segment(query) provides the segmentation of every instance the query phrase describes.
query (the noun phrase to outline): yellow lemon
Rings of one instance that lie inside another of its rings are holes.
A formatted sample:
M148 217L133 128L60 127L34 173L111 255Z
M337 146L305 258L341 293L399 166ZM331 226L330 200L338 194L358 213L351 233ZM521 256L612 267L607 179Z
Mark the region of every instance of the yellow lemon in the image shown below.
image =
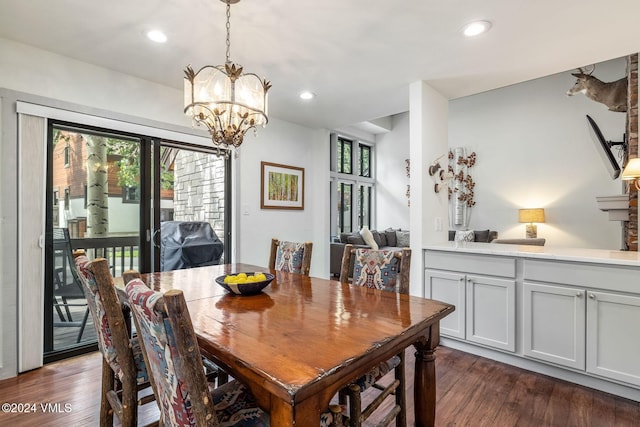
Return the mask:
M266 275L263 273L259 273L255 276L258 281L263 281L267 280Z
M247 278L247 274L245 273L240 273L236 276L240 279L245 279Z

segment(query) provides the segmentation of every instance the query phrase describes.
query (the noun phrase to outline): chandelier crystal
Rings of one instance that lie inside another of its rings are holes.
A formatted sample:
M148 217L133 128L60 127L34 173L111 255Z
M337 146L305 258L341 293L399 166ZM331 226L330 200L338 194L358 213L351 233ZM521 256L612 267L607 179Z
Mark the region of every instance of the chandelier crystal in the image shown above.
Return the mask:
M229 149L236 149L242 144L245 133L252 128L257 134L256 127L260 126L264 127L268 123L267 110L267 93L271 86L270 82L252 73L243 73L243 67L230 61L230 5L240 0L220 0L227 4L226 23L226 64L216 66L208 65L200 68L196 73L190 65L185 68L184 89L184 113L192 117L194 125L203 125L207 127L218 156L222 155L229 156Z

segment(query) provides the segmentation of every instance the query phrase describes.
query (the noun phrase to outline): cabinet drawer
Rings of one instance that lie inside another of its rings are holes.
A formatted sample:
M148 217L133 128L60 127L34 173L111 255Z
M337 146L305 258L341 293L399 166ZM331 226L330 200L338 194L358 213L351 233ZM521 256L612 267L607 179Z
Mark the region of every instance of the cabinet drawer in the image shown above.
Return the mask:
M426 250L424 262L425 268L443 270L458 271L470 274L476 274L514 278L516 274L516 262L515 258L489 255L463 254L441 251L432 251Z
M640 290L640 269L630 267L574 262L553 261L524 259L524 280L558 283L582 287L595 288L636 293Z

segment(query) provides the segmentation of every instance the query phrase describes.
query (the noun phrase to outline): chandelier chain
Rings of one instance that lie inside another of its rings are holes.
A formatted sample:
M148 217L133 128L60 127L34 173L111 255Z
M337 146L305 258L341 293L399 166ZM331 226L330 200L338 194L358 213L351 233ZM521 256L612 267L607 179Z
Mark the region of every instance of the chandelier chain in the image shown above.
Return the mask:
M230 65L230 2L228 1L225 3L227 4L226 11L226 63Z

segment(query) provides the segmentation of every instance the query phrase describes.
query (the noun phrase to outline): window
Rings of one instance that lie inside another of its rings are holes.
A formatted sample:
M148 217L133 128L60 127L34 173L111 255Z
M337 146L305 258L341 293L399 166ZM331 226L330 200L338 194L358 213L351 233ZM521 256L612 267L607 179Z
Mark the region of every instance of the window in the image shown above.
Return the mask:
M70 146L67 144L64 149L64 168L69 167L70 163Z
M353 185L351 184L340 182L338 185L338 207L337 211L338 225L337 223L338 229L341 233L351 232L352 230L351 208L352 202L352 189Z
M364 177L371 177L370 163L371 151L371 147L363 144L358 144L359 155L358 170L358 175Z
M352 174L352 147L353 141L339 137L337 144L337 172L341 173Z
M371 220L371 209L372 187L368 185L360 185L358 192L358 225L360 229L364 226L372 227Z
M64 191L64 208L65 210L69 210L70 208L70 189L68 186Z
M53 193L53 206L57 207L59 204L59 193L56 189Z
M122 186L123 203L139 203L140 199L140 191L138 186Z
M336 236L340 233L352 232L360 229L365 225L371 228L373 224L373 213L374 185L375 181L373 171L373 146L364 142L332 134L331 139L331 184L330 188L331 204L331 235Z

